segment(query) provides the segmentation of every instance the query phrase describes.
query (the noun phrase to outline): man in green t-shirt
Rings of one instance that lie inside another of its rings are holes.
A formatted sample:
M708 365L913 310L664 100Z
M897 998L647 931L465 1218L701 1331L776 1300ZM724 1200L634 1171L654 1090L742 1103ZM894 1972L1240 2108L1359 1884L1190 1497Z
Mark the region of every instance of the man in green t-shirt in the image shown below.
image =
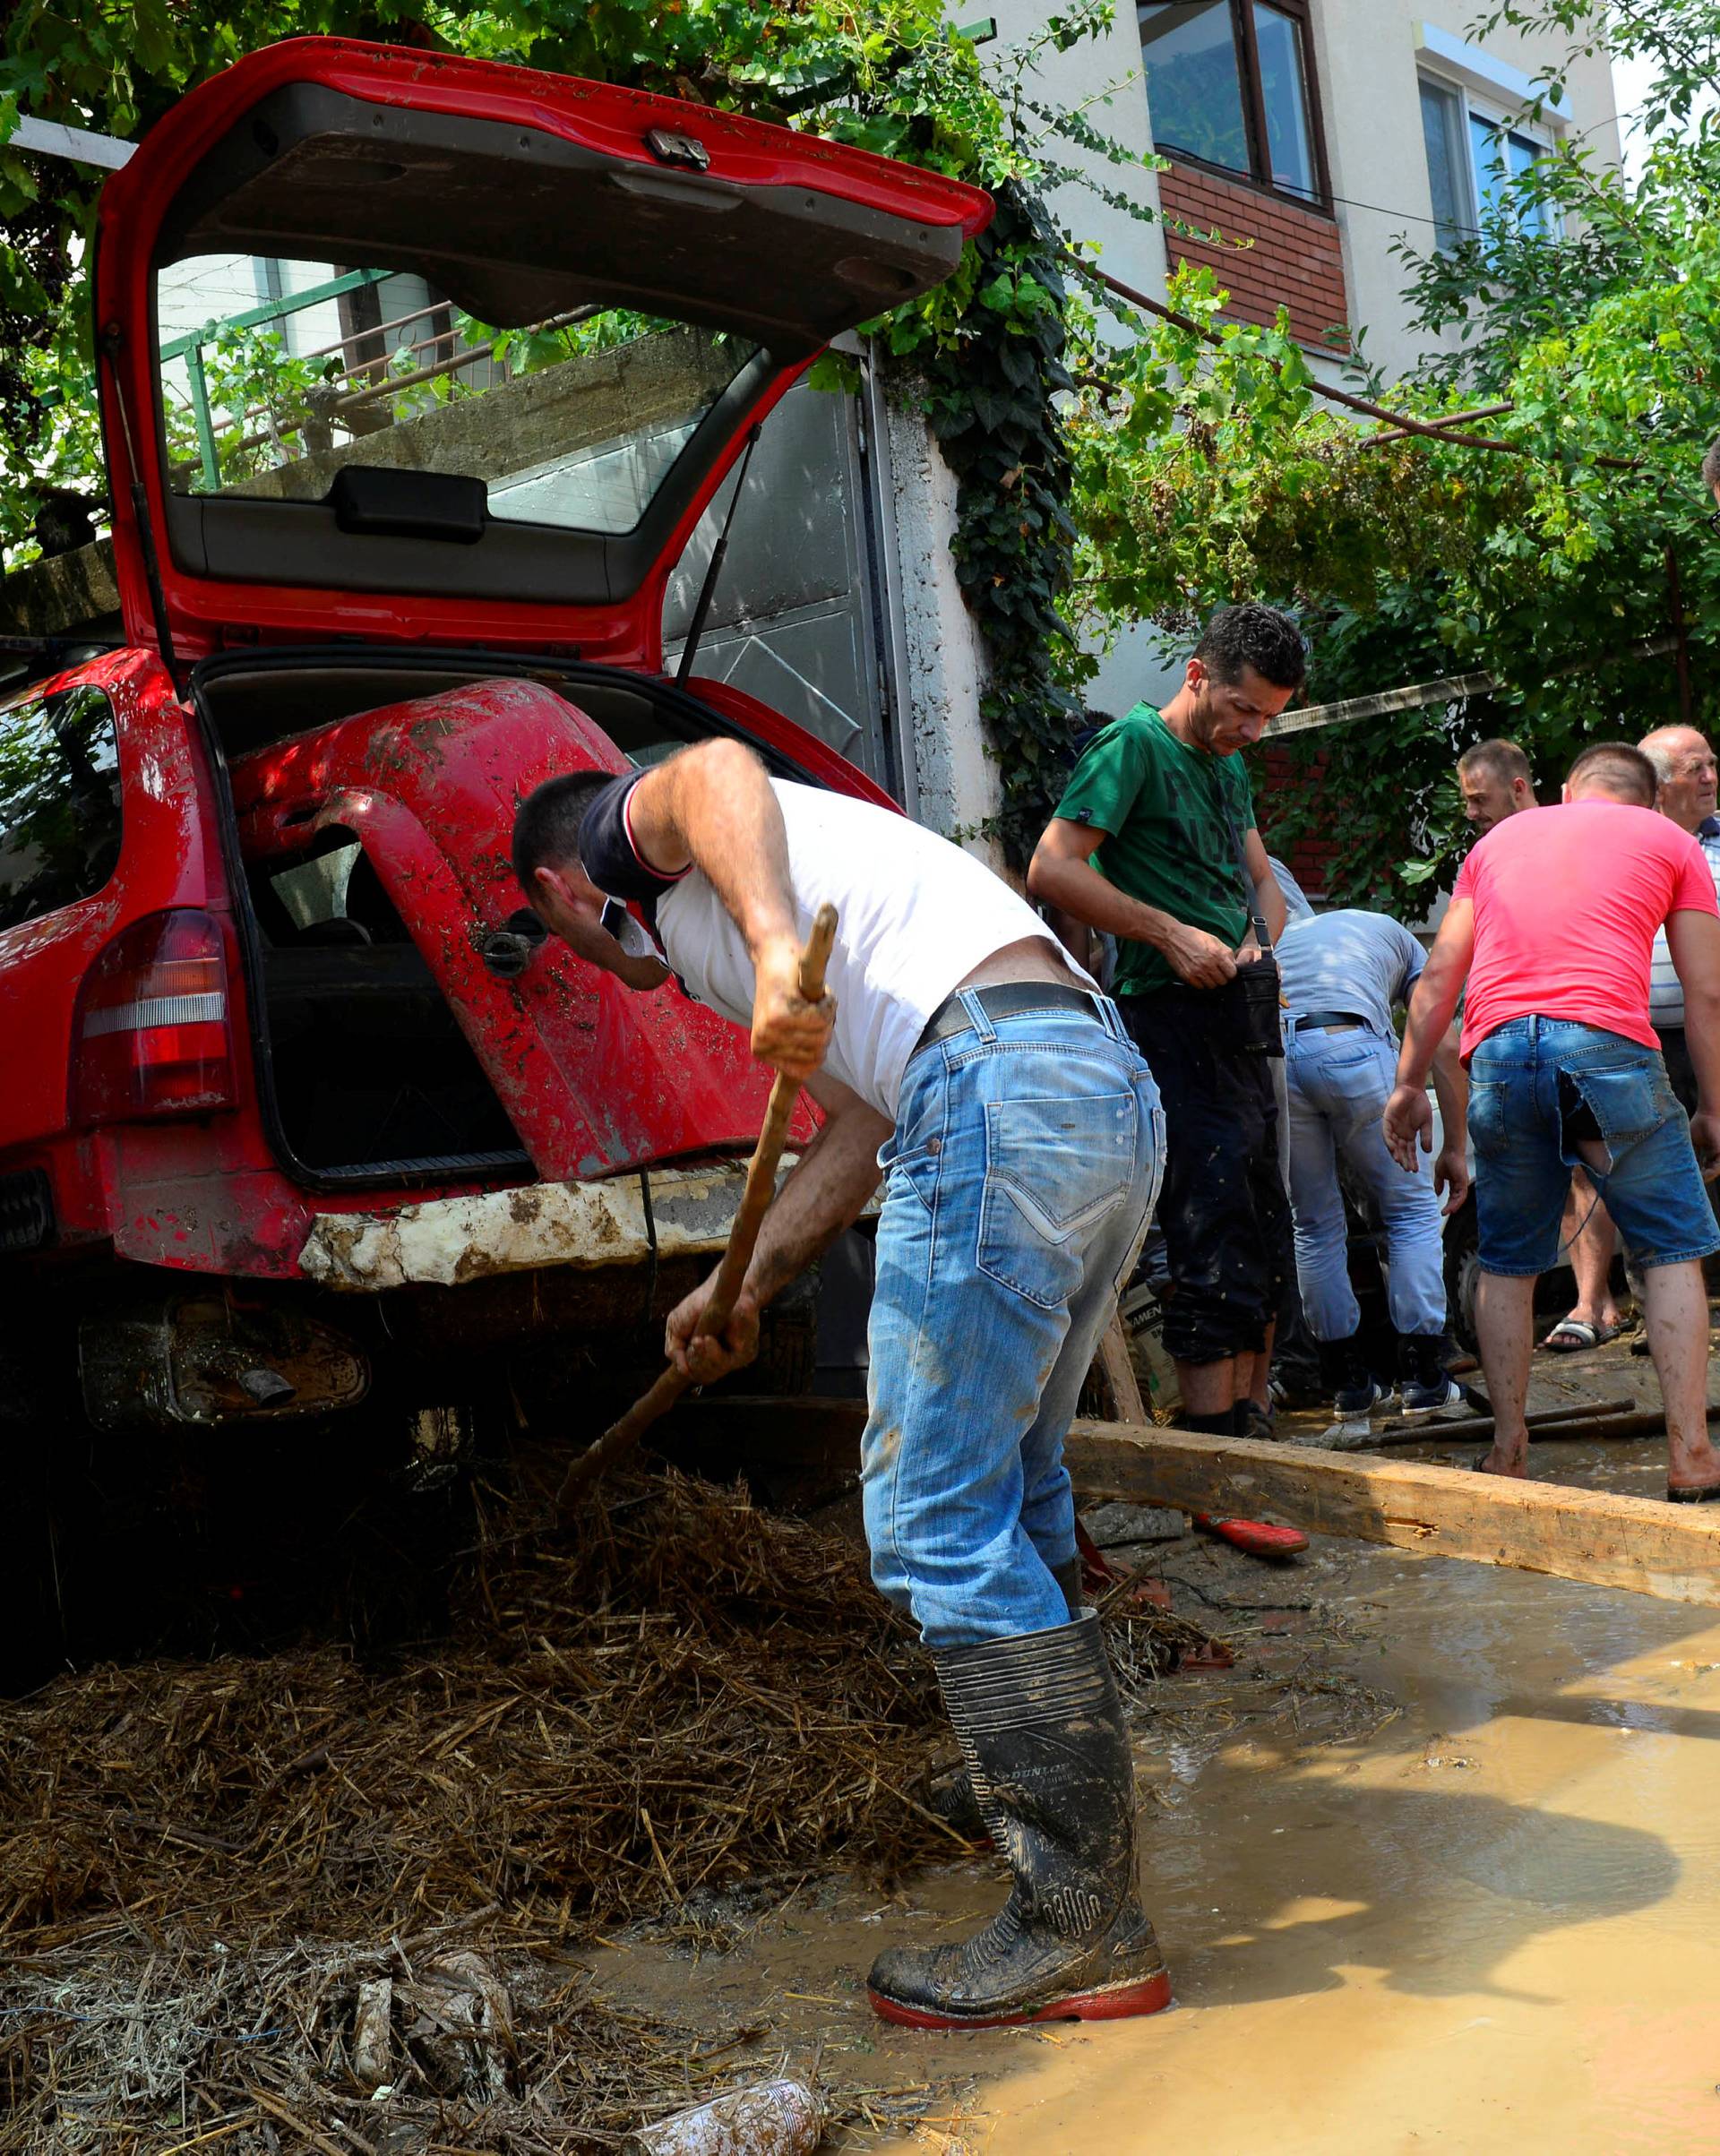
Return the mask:
M1217 613L1187 664L1182 686L1161 711L1140 703L1088 744L1033 858L1028 882L1034 896L1119 941L1113 994L1160 1088L1166 1129L1165 1178L1158 1209L1174 1290L1165 1308L1165 1344L1177 1366L1185 1426L1229 1435L1258 1431L1264 1415L1272 1328L1293 1263L1289 1212L1278 1164L1278 1115L1273 1058L1242 1045L1234 983L1239 964L1259 955L1251 917L1258 907L1274 942L1284 928L1284 905L1255 824L1251 791L1238 752L1253 745L1304 680L1303 644L1293 622L1272 608L1250 603Z

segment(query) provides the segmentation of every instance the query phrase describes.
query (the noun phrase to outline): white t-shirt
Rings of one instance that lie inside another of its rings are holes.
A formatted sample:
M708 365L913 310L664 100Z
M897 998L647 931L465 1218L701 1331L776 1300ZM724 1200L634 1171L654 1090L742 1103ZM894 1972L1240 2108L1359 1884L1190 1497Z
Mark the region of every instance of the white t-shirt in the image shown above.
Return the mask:
M821 903L835 906L839 922L826 982L838 1008L826 1069L893 1121L905 1068L931 1016L963 980L995 951L1028 937L1040 938L1087 985L1092 985L1032 907L976 858L903 815L834 793L774 777L770 782L783 812L798 933L804 941ZM668 962L691 993L741 1026L751 1026L755 974L743 938L707 878L697 870L671 880L649 869L632 845L624 797L634 780L617 781L618 803L600 795L581 831L580 859L592 881L621 897L641 897L640 879L655 885L655 924ZM632 855L632 879L614 861L618 832Z

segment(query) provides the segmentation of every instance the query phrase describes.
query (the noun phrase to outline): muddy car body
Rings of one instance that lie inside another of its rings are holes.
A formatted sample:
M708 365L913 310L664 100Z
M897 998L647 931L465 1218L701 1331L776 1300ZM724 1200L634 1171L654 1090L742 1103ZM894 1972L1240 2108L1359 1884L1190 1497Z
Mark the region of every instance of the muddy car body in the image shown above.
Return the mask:
M632 1376L660 1310L720 1244L768 1086L737 1032L676 992L634 997L535 932L506 858L514 802L555 771L632 769L713 733L749 741L777 772L885 801L860 770L759 701L721 683L663 672L666 583L748 437L830 337L948 275L990 207L974 190L816 139L633 92L484 64L314 38L254 54L183 99L106 189L96 250L96 325L125 642L14 692L0 712L0 1231L13 1345L53 1339L52 1369L77 1372L82 1414L112 1437L324 1422L369 1398L398 1431L526 1367Z

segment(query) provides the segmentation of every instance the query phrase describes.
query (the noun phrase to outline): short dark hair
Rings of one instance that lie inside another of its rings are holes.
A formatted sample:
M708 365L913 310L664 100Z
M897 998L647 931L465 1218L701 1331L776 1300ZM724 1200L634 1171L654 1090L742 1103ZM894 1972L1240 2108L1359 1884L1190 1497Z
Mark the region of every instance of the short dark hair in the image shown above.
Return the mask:
M536 899L535 872L540 865L558 868L578 856L580 830L586 814L598 795L613 781L615 774L596 769L560 775L540 784L517 808L511 848L514 872L529 899Z
M1716 439L1708 447L1703 456L1701 466L1701 477L1710 490L1720 485L1720 439Z
M1306 677L1305 649L1301 633L1293 620L1277 609L1260 603L1250 602L1221 608L1210 617L1193 653L1217 680L1234 686L1246 666L1275 687L1300 689Z
M1459 773L1467 776L1484 769L1507 785L1518 778L1533 785L1533 773L1529 759L1518 743L1502 737L1497 737L1471 745L1458 759L1457 768Z
M1658 777L1649 758L1635 745L1625 742L1605 742L1587 746L1574 760L1566 777L1567 787L1574 786L1581 777L1597 778L1609 793L1640 796L1639 805L1653 808L1658 793Z

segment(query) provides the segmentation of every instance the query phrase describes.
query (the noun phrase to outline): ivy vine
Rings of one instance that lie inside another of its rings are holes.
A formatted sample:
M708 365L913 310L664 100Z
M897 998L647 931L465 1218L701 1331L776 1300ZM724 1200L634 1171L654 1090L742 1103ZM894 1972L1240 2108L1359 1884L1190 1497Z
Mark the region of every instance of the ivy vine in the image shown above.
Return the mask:
M985 640L990 676L980 707L1001 777L1002 800L993 828L1012 863L1024 866L1060 791L1081 714L1071 687L1087 665L1062 614L1072 583L1076 531L1069 511L1072 468L1054 397L1074 386L1065 360L1067 292L1057 267L1060 240L1039 202L1012 183L998 192L996 218L977 244L981 267L975 305L963 319L962 332L925 361L929 423L958 480L957 577Z

